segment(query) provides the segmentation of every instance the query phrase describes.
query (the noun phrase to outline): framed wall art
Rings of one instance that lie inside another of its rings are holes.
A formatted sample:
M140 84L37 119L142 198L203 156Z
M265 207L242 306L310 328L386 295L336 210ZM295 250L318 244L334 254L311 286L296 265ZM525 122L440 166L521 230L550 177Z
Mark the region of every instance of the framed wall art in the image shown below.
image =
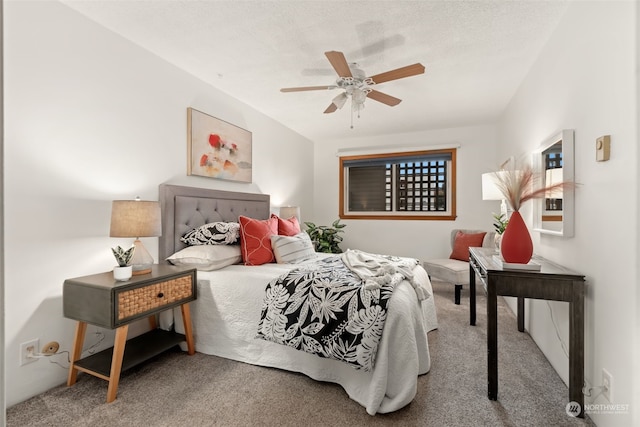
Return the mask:
M188 147L187 151L188 157L187 175L194 175L248 183L252 183L252 136L251 132L192 108L187 108Z

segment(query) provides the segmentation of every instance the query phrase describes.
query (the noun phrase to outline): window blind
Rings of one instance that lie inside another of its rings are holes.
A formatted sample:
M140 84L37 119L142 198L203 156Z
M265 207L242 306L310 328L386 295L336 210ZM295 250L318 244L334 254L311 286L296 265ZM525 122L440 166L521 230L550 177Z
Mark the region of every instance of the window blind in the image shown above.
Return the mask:
M382 165L351 167L349 171L349 180L348 184L349 192L349 211L381 211L390 210L390 206L387 210L387 193L386 189L387 173L387 166L383 164Z

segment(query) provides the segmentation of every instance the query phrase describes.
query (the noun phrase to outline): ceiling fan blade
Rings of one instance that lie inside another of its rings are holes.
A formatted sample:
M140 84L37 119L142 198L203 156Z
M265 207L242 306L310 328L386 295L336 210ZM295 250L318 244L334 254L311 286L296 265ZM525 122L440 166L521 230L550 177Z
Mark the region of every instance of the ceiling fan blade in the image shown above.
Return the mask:
M341 109L345 104L348 98L347 94L344 92L336 96L332 101L332 102L327 108L324 112L325 114L334 112L338 109Z
M345 104L348 98L346 92L343 92L339 94L332 100L332 102L337 108L341 109Z
M348 64L343 53L336 51L329 51L324 53L327 58L337 73L339 77L352 77L352 74Z
M325 114L332 113L336 111L338 107L332 102L325 110L324 112Z
M424 73L425 67L419 63L411 65L375 75L369 77L377 84L378 84L393 80L395 80L412 76Z
M306 91L323 90L327 90L336 88L336 86L331 86L325 85L323 86L317 86L299 87L283 88L279 90L282 92L289 92Z
M387 105L392 106L398 105L402 100L386 94L375 90L371 90L367 95L367 97Z

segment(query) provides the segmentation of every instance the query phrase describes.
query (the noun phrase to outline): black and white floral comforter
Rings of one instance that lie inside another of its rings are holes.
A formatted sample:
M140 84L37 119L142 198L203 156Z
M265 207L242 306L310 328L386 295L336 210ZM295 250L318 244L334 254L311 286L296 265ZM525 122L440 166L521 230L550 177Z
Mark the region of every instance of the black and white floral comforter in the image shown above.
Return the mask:
M394 288L403 278L401 274L376 289L365 289L364 282L345 265L340 256L332 256L299 267L280 277L271 281L267 286L258 329L258 338L285 345L323 357L344 361L359 369L369 371L373 369L377 350L387 313L387 307Z

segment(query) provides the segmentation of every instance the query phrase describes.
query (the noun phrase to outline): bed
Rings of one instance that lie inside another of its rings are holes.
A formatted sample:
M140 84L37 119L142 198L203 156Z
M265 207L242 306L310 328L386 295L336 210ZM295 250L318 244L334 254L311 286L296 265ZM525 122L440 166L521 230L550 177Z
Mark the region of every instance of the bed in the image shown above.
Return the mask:
M192 322L196 351L260 366L271 367L304 374L313 379L339 384L353 400L363 406L370 415L395 411L409 404L416 395L418 376L428 373L431 365L427 334L438 326L428 275L419 264L413 269L414 281L419 281L430 293L424 301L418 301L414 287L405 279L397 285L388 302L388 315L378 346L374 367L371 371L358 370L344 362L321 357L256 337L266 286L269 281L294 269L297 265L269 263L260 266L230 265L216 271L198 271L198 299L191 303ZM270 200L269 195L226 191L162 184L159 189L162 212L162 236L159 242L159 258L160 262L187 246L179 240L185 233L201 225L218 221L237 221L239 215L266 220L270 215ZM181 314L179 310L173 312L175 329L181 333Z

